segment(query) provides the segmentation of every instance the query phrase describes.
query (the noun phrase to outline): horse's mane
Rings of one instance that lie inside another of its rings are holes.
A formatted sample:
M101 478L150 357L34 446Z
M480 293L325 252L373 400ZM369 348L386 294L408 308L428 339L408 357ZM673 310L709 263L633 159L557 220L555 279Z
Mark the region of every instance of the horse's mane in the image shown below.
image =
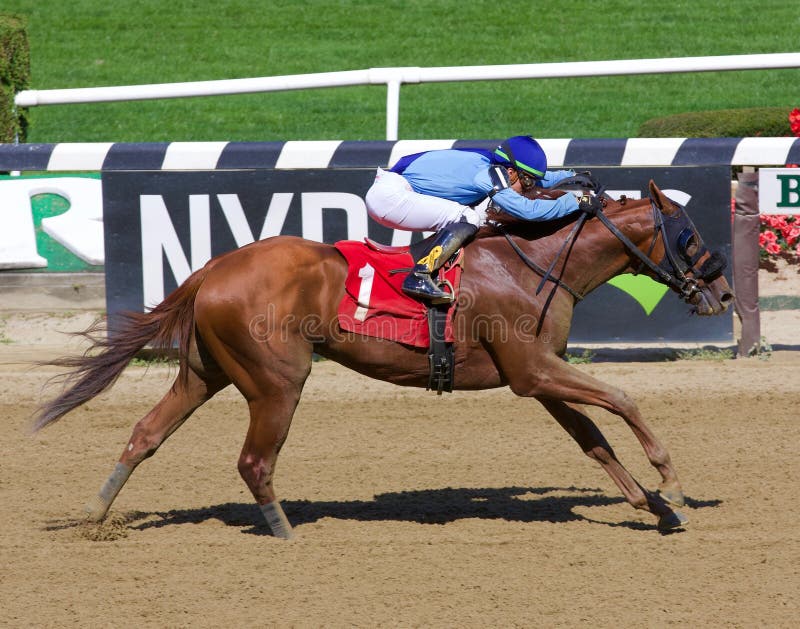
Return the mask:
M482 239L501 235L503 232L529 240L535 240L549 236L574 223L578 219L579 213L574 213L562 218L548 221L524 221L520 219L514 219L509 221L492 219L477 232L475 239Z

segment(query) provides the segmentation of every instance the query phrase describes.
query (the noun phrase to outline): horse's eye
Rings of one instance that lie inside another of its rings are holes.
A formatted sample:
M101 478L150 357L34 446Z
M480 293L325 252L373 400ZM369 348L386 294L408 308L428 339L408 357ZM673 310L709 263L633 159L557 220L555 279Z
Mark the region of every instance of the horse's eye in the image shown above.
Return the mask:
M694 231L690 228L685 228L679 235L677 239L677 252L688 260L692 259L697 253L699 249L699 241Z
M685 244L684 249L687 256L692 257L697 254L698 248L698 244L696 236L694 234L689 237Z

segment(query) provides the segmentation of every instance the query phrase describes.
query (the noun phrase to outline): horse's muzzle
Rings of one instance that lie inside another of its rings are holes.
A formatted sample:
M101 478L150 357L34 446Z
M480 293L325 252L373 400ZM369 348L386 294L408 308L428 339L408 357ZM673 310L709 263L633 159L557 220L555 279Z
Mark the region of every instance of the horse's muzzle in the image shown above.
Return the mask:
M699 290L690 302L694 307L694 312L699 315L704 316L708 316L720 314L726 311L732 303L734 298L734 294L727 282L724 276L720 276L709 284L700 283Z

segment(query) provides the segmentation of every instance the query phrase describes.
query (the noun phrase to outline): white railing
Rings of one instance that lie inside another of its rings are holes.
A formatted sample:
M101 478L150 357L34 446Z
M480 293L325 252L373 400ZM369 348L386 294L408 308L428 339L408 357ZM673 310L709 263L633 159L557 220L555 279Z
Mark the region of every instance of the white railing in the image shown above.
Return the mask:
M126 86L20 91L15 97L15 104L21 108L45 105L158 99L237 94L362 85L385 84L387 88L386 123L386 140L398 140L399 105L400 85L406 83L506 80L697 72L800 68L800 53L774 53L768 54L668 58L482 66L373 68L361 70L254 78Z

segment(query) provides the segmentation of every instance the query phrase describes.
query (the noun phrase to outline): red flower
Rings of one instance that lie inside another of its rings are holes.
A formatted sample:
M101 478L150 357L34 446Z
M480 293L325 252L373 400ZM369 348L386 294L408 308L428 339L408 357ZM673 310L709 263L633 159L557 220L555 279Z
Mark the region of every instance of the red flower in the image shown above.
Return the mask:
M786 241L788 246L791 247L800 237L800 227L793 226L789 226L787 229L782 231L783 236Z
M792 132L795 136L800 137L800 108L796 108L791 111L789 115L789 119L790 127Z
M762 221L762 224L772 229L782 231L791 227L793 219L791 215L766 215Z
M777 256L785 252L790 255L794 254L800 263L800 216L794 215L767 215L761 214L760 219L759 247L762 258L768 255Z

